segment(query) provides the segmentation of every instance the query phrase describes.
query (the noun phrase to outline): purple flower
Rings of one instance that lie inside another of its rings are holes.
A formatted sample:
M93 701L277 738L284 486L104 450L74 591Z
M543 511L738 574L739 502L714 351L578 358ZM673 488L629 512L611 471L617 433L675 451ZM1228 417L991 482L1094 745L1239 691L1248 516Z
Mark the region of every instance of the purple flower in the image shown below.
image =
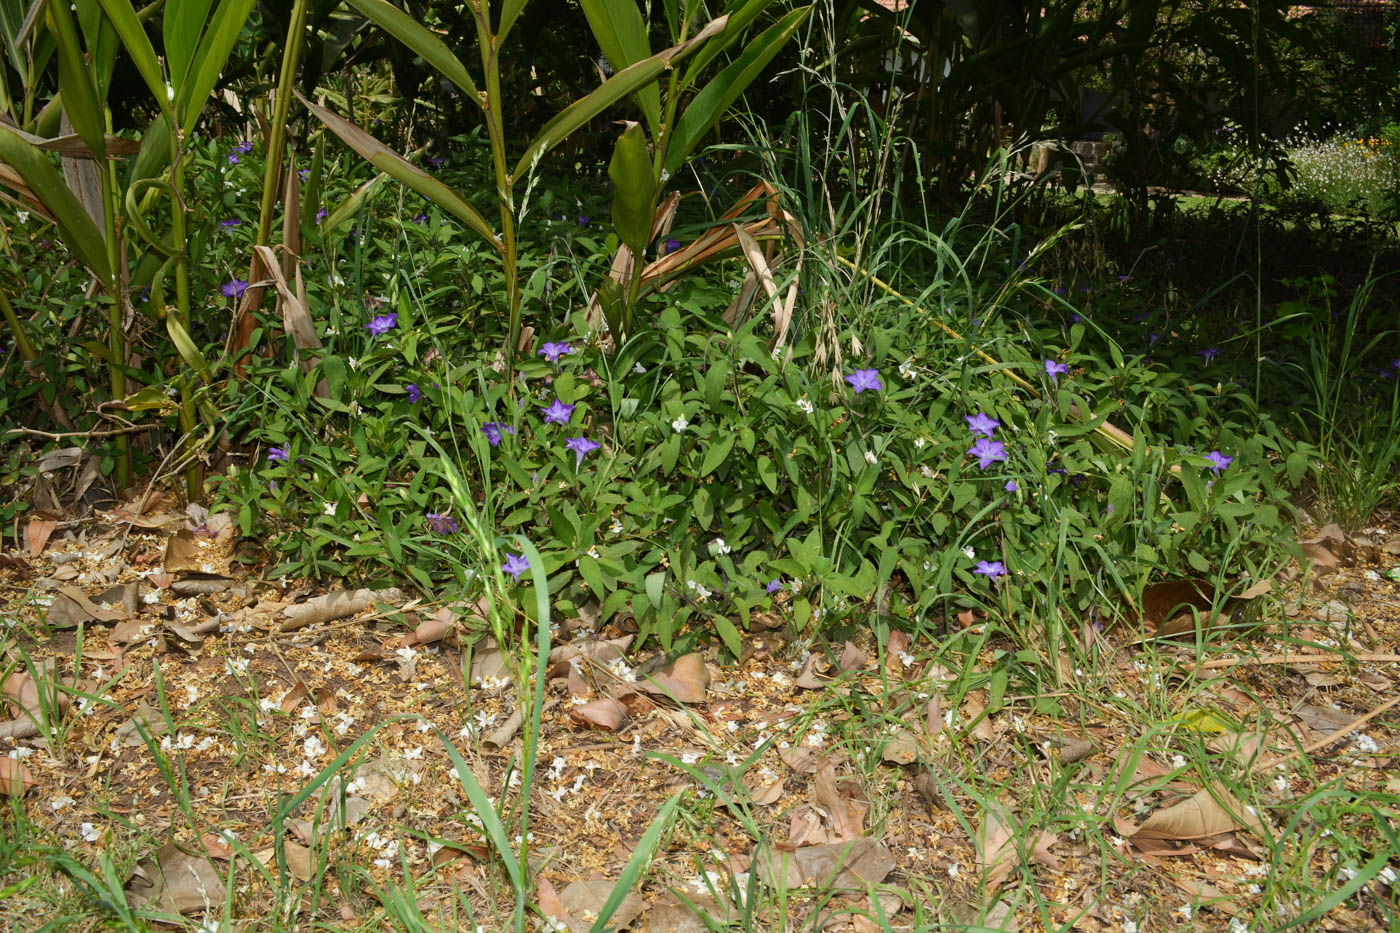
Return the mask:
M411 404L417 404L423 396L417 384L410 383L405 386L406 393Z
M775 578L767 584L765 588L767 593L770 594L781 591L784 587L784 585L781 578Z
M1008 480L1004 487L1005 491L1009 493L1013 493L1017 491L1018 487L1014 480Z
M459 527L457 521L447 513L434 513L428 512L426 516L430 528L435 534L444 535L456 533Z
M585 437L581 436L580 437L567 439L566 448L575 452L577 457L576 464L576 468L581 467L582 462L586 454L601 447L599 443L590 440Z
M1197 351L1197 355L1202 356L1205 363L1210 364L1222 352L1219 348L1212 347Z
M984 575L994 581L1000 576L1006 574L1006 569L1001 561L979 561L974 571L974 574Z
M995 430L1001 425L998 421L981 412L973 416L964 416L969 425L970 430L975 434L980 434L987 438L993 437Z
M529 561L523 556L508 553L507 559L501 568L503 572L511 575L516 582L519 582L520 574L530 569Z
M500 422L483 423L481 430L493 448L498 447L502 439L504 434L508 433L514 435L515 431L513 427Z
M426 161L433 167L440 167L445 164L446 157L438 156L427 157Z
M230 298L241 298L249 282L235 278L231 281L223 284L221 290L224 296Z
M374 336L380 336L385 334L394 328L397 324L397 318L398 316L396 312L391 312L386 314L374 316L369 323L365 325L366 329Z
M232 151L239 153L247 153L252 151L254 147L251 141L244 141L234 146Z
M328 210L322 208L317 211L316 220L318 224L325 219L328 215Z
M421 213L412 217L412 223L420 225L427 224L429 219L425 213Z
M557 363L562 356L574 353L572 346L563 342L546 342L537 355L543 355L552 363Z
M863 369L846 376L844 380L851 384L856 394L866 390L880 391L884 388L877 369Z
M235 227L241 224L241 220L237 219L225 219L218 223L218 227L225 229Z
M304 182L308 180L310 176L310 169L302 169L298 170L298 174L299 180Z
M678 239L669 236L664 243L661 251L663 256L680 249L682 245Z
M270 462L280 462L284 463L288 461L289 453L286 447L269 447L267 454L267 460Z
M228 163L231 165L235 165L239 163L239 159L237 155L233 153L230 153L227 158Z
M543 409L546 424L553 423L563 425L567 424L576 405L566 404L556 397L551 404Z
M578 222L578 226L583 227L587 227L591 223L591 219L586 215L580 215Z
M978 459L978 467L984 470L994 462L1003 461L1007 459L1003 442L982 438L978 439L974 445L966 452Z
M1234 458L1223 454L1217 450L1214 450L1205 455L1205 459L1209 461L1211 465L1208 469L1212 469L1218 476L1223 470L1227 469Z
M1057 383L1057 378L1059 374L1065 374L1069 371L1066 365L1051 359L1046 359L1044 362L1044 367L1047 375L1051 378L1053 383Z

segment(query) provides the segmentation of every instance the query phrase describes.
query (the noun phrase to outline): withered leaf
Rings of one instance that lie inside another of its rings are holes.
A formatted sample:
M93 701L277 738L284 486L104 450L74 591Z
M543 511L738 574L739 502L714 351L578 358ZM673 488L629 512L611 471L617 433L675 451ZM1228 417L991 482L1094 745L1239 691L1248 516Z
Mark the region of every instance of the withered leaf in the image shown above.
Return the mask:
M997 890L1016 867L1019 861L1015 842L1016 826L1014 818L1006 807L990 800L985 806L976 836L976 845L981 873L989 895Z
M0 757L0 795L15 796L24 796L35 784L35 780L31 771L18 759L6 757Z
M571 881L558 896L564 909L573 917L599 917L604 906L617 882L600 879ZM645 906L641 898L634 892L627 892L607 923L607 928L618 930L627 928L642 912ZM591 924L576 922L575 933L585 933L591 928Z
M1140 839L1194 840L1226 833L1247 827L1262 838L1267 838L1258 815L1252 814L1222 786L1201 789L1191 797L1172 806L1153 812L1131 836L1135 843Z
M667 695L682 703L697 704L704 702L711 677L702 657L697 653L691 653L678 658L644 681L639 681L637 686L646 692L658 695Z
M627 715L626 707L616 699L606 696L596 700L574 706L569 711L570 718L575 722L600 728L614 732L620 727Z
M190 854L173 842L164 846L153 855L138 862L126 884L126 893L132 907L180 913L215 912L222 903L224 894L223 880L204 854Z

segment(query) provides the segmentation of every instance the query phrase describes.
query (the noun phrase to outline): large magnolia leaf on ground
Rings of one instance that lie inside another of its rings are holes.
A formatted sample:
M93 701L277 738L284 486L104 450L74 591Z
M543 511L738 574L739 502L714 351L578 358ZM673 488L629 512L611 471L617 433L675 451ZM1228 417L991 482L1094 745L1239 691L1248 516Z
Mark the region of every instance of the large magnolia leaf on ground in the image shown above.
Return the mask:
M638 688L649 693L669 696L682 703L693 704L704 702L711 677L702 657L695 652L676 659L646 680L637 682Z
M868 884L880 884L895 867L894 857L884 843L866 836L847 842L802 847L793 852L770 851L766 857L755 860L760 879L769 884L775 884L781 877L788 888L812 885L822 888L830 887L864 889Z
M1223 787L1205 788L1184 801L1153 813L1132 835L1133 840L1186 840L1201 839L1246 828L1262 838L1267 838L1260 817L1246 808Z
M187 853L174 843L170 843L138 863L126 884L126 893L131 907L181 913L217 913L224 901L225 894L223 880L205 856Z

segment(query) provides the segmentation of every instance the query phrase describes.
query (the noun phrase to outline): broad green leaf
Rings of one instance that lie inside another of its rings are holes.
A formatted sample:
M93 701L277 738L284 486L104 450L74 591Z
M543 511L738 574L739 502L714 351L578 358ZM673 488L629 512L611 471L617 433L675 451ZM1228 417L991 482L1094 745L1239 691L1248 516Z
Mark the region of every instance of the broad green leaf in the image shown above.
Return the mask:
M647 25L635 0L580 0L591 30L602 52L613 69L619 71L644 60L652 54L647 36ZM646 120L652 137L659 136L661 129L660 89L654 84L647 84L636 93L637 102Z
M323 236L337 229L359 213L361 205L367 195L373 191L387 175L381 172L362 184L325 218L318 223ZM309 212L302 216L313 217L315 212Z
M17 131L0 124L0 160L16 170L26 185L54 216L61 239L88 268L105 284L111 283L112 273L102 233L45 154L24 140Z
M644 584L648 600L655 609L661 607L666 575L664 571L659 571L647 575Z
M191 60L203 31L212 0L166 0L162 16L162 31L164 43L164 51L172 83L178 95L187 82Z
M312 103L296 91L298 98L308 110L347 144L378 169L395 178L460 219L489 242L495 249L500 249L500 241L480 212L455 191L388 148L372 136L350 122L328 110Z
M727 431L721 435L719 440L708 448L702 463L699 476L704 477L719 467L729 456L732 451L734 443L734 435L732 431Z
M529 0L507 0L503 5L496 33L498 47L509 32Z
M685 161L704 135L717 124L730 107L757 77L793 34L810 11L808 7L794 9L754 39L738 58L719 73L691 101L678 121L667 145L664 168L672 175Z
M384 0L349 0L350 4L421 57L444 77L466 93L480 107L481 99L475 83L463 64L440 39L407 13ZM503 24L507 13L513 7L523 7L521 0L512 0L503 11ZM520 12L516 8L510 16L512 21Z
M159 60L142 24L129 0L100 0L128 55L146 83L159 109L168 117L173 118L172 102Z
M742 37L745 29L771 4L773 0L749 0L740 5L728 15L728 23L724 32L696 53L687 65L680 87L687 88L698 78L699 72L726 48Z
M51 0L48 9L48 24L57 41L59 88L63 96L63 106L76 131L99 160L106 159L105 119L68 5L60 0Z
M169 164L171 156L169 123L158 116L147 128L142 137L140 149L132 163L128 186L142 179L153 178L163 173Z
M609 107L655 79L709 38L725 28L727 18L722 16L712 21L693 38L619 71L592 92L566 108L547 123L530 143L515 167L513 178L520 178L534 167L535 162L557 144Z
M212 375L209 366L202 353L194 343L188 332L175 314L167 314L166 319L167 330L181 357L189 367L199 374L202 379L209 381Z
M645 135L640 124L630 122L623 134L618 138L609 168L609 176L613 184L612 220L619 237L637 256L641 256L650 240L656 190Z
M222 0L194 55L190 79L177 92L179 122L184 135L192 133L200 118L231 52L247 22L255 0Z

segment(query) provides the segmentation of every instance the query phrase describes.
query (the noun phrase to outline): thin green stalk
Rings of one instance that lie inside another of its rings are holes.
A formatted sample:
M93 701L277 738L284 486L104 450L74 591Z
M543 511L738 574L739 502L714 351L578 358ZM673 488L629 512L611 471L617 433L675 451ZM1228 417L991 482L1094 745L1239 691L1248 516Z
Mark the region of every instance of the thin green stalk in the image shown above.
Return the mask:
M116 229L117 206L116 199L115 163L111 160L104 160L99 173L101 188L105 242L112 277L102 284L110 302L108 309L108 346L112 359L108 366L112 400L117 401L126 397L126 377L122 367L126 358L126 347L123 316L122 266ZM117 452L115 471L117 489L125 489L131 483L132 461L129 437L122 431L113 437ZM111 132L111 118L109 110L106 114L107 132Z
M508 330L505 351L511 398L515 393L514 360L520 325L520 294L518 277L513 197L513 181L506 163L505 140L498 65L499 37L491 32L489 4L473 3L485 85L484 113L491 148L501 222L501 254L507 295L508 313Z
M172 187L172 235L174 244L185 244L187 240L185 211L182 197L184 173L182 140L178 128L172 123L171 129L173 144ZM174 312L185 333L190 333L189 255L183 248L176 258L175 274L176 282L176 305ZM182 432L186 440L194 436L196 425L196 413L188 372L182 370L179 377L180 408L179 417ZM201 502L203 494L203 474L202 463L198 457L192 457L185 469L186 495L191 502Z
M288 40L283 54L268 142L258 229L254 245L270 245L272 219L278 199L282 161L286 138L286 124L304 43L309 3L305 0L297 0L293 6L288 32Z
M0 311L14 336L16 346L22 359L27 363L34 363L38 359L36 350L24 331L12 303L4 292L0 290Z

